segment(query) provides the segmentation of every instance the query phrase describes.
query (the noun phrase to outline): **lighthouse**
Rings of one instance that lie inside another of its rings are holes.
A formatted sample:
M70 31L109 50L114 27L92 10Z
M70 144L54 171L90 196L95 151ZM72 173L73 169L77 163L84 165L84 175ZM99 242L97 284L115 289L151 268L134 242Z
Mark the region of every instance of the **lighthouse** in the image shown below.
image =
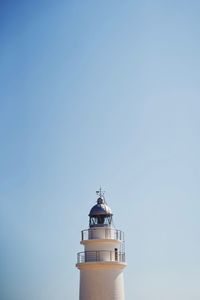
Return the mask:
M91 209L89 213L89 228L81 232L81 239L80 243L84 246L84 251L77 254L77 262L76 266L80 271L80 281L79 300L125 300L124 291L124 286L123 271L126 266L125 258L124 233L113 226L113 215L111 210L107 204L104 194L101 189L97 193L98 197L97 202Z

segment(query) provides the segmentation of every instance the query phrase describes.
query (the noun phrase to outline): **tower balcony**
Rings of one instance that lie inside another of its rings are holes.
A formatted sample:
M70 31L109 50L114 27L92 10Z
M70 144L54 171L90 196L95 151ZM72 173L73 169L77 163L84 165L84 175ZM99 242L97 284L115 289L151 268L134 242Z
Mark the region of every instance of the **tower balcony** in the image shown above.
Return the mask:
M98 251L91 251L79 252L77 255L77 261L78 265L79 263L96 262L118 262L125 263L125 252L112 251L106 250L100 250Z
M100 239L110 239L117 240L123 242L124 242L124 233L120 230L108 227L95 227L91 228L81 231L81 240L83 241L87 240Z

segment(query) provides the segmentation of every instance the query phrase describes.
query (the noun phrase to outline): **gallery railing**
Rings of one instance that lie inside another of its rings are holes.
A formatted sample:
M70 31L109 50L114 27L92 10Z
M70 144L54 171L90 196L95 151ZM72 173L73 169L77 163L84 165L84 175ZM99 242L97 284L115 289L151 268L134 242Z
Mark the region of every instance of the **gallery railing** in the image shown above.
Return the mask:
M86 240L95 239L113 239L121 241L124 241L124 233L120 230L115 229L111 228L107 228L103 227L104 228L92 228L84 230L81 233L81 237L82 241Z
M125 253L123 252L113 251L102 250L98 251L91 251L79 252L77 255L77 263L94 262L125 262Z

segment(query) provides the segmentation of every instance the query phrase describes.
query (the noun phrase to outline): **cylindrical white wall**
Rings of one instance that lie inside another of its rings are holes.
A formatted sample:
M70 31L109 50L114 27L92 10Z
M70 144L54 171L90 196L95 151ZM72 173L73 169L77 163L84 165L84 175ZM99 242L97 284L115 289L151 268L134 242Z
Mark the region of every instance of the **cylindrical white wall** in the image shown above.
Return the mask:
M80 300L125 300L124 293L123 269L108 268L110 269L104 269L86 269L80 270Z

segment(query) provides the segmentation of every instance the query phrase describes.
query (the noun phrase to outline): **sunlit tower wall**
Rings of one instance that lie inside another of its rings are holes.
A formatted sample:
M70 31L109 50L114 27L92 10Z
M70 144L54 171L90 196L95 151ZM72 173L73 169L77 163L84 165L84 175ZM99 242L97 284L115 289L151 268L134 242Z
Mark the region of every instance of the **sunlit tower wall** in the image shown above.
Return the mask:
M84 251L77 254L77 262L76 266L80 271L80 281L79 300L125 300L123 271L126 266L125 258L124 235L122 231L116 229L113 224L113 215L105 200L104 195L100 190L98 194L97 204L92 207L89 214L89 228L81 232L81 239L80 243L84 246Z

